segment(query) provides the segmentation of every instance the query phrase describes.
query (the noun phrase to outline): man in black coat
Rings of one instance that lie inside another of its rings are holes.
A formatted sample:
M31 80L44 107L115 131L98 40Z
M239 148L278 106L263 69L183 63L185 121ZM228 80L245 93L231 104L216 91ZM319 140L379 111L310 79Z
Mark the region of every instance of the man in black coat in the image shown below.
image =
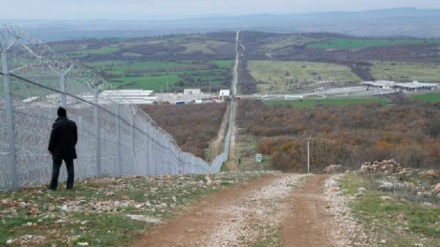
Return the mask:
M75 147L77 143L77 127L75 122L67 118L66 110L60 106L57 111L58 117L52 127L48 149L53 159L53 166L51 182L48 190L55 190L57 189L59 173L62 162L64 160L66 165L68 176L66 186L67 189L72 189L74 182L74 165L73 160L77 158Z

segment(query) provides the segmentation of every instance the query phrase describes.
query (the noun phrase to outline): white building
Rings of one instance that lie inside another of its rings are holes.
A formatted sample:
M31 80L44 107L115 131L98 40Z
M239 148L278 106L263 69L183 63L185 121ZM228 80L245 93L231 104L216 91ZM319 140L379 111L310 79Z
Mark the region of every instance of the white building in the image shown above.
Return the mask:
M230 97L230 90L226 89L224 90L220 90L219 93L219 97L221 101L222 101Z
M184 95L202 94L200 93L202 93L201 89L184 89Z
M437 83L421 83L417 81L414 81L410 83L398 83L391 81L367 81L365 82L361 82L361 84L366 85L368 89L369 88L373 87L374 88L379 88L387 90L401 90L410 91L429 90L433 90L437 89L438 85Z
M369 81L361 82L362 85L366 85L369 89L371 87L375 88L379 88L387 90L387 89L391 89L395 83L394 81L385 81L381 80L383 81Z
M419 83L418 81L414 81L411 83L395 83L394 88L400 90L412 91L427 90L433 90L437 89L438 85L439 84L433 83Z
M229 96L230 96L230 90L220 90L219 92L219 96L226 96L224 97Z
M123 89L119 90L106 90L100 93L98 96L99 103L108 103L129 104L152 104L157 101L157 97L151 96L154 92L153 90L133 89ZM89 101L93 102L94 98L93 94L87 94L80 96Z

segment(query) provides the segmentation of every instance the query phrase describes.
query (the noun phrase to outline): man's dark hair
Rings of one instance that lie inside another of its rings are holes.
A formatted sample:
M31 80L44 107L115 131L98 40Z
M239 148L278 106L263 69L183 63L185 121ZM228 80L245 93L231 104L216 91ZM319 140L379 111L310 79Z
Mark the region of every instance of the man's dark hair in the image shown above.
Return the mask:
M64 117L63 116L65 117L67 115L66 111L67 110L62 107L59 107L57 111L57 115L60 117Z

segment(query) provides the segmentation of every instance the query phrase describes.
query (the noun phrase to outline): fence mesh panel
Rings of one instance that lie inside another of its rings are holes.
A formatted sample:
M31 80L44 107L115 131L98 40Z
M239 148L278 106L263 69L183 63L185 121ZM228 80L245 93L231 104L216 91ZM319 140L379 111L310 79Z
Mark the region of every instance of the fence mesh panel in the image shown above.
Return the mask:
M67 117L77 123L79 139L77 146L78 158L75 162L75 177L79 179L104 176L152 175L195 173L210 173L219 172L222 164L227 158L228 148L210 164L190 153L183 152L176 144L172 137L155 124L151 118L132 104L127 104L128 99L117 101L103 98L98 94L106 89L112 89L111 85L90 70L55 52L49 46L30 37L15 26L0 24L0 52L2 57L0 83L0 158L0 188L7 189L48 183L51 175L52 161L47 148L51 127L56 117L56 111L59 106L64 106L67 110ZM60 181L66 180L66 171L61 169ZM230 130L225 144L229 144Z

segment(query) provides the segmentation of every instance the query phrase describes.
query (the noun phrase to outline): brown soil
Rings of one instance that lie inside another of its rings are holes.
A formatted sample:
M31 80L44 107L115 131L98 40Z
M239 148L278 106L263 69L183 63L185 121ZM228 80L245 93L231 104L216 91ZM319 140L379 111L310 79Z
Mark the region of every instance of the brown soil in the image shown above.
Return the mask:
M228 124L229 116L229 107L228 107L224 114L221 125L219 131L219 132L215 140L211 142L206 152L207 152L207 157L209 157L209 161L211 162L220 154L222 149L221 145L222 145L225 138L224 138L226 134Z
M326 177L321 175L308 177L305 183L298 186L301 175L293 174L279 174L255 180L242 185L231 186L217 193L201 199L196 205L178 214L174 219L159 226L152 231L144 235L134 246L162 247L167 246L252 246L252 242L261 241L269 225L274 229L279 229L282 246L337 246L337 239L331 239L329 233L332 223L331 216L326 214L324 199L321 195ZM274 194L279 194L277 199L275 199Z
M325 209L326 204L321 194L323 193L323 187L326 177L322 175L311 177L306 183L306 184L292 193L287 200L289 207L286 219L283 221L281 230L282 240L282 246L308 247L313 246L336 246L331 240L329 234L332 228L331 221L332 221L331 217Z

